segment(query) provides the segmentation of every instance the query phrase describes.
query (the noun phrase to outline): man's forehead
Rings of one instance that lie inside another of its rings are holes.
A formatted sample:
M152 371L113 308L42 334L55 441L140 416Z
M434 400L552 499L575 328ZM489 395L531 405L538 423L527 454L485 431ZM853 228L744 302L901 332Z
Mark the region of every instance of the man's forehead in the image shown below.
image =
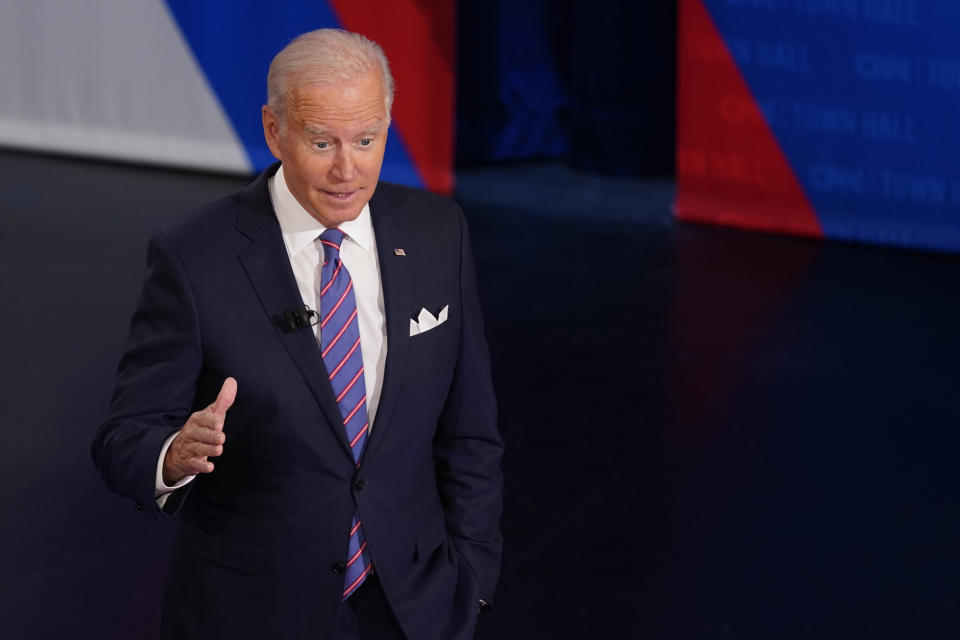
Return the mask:
M375 70L370 70L362 74L337 80L317 78L305 75L294 78L288 87L286 97L288 101L319 99L323 100L350 94L361 94L364 98L384 100L386 88L381 74Z
M287 95L286 108L296 119L306 126L325 128L331 124L353 123L363 126L374 126L386 120L386 108L383 93L368 87L360 87L354 86L342 87L312 84L298 86Z
M378 101L370 103L361 104L330 102L316 103L290 103L287 110L290 117L297 127L311 133L320 133L345 130L354 131L375 131L384 127L388 122L383 103Z

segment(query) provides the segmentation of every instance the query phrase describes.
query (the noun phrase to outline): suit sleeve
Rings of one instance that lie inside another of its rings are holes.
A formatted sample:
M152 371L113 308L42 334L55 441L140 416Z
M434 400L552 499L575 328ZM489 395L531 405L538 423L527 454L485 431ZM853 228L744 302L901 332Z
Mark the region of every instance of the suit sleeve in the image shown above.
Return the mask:
M489 355L484 335L482 314L478 297L472 253L466 223L458 208L460 227L460 281L462 317L458 358L453 380L441 417L434 450L440 492L445 505L449 531L456 549L476 575L480 587L479 598L492 605L495 586L499 575L502 541L499 524L502 508L503 483L500 466L504 446L497 429L497 410L491 375Z
M106 421L101 425L93 441L91 451L96 466L110 489L132 500L138 508L148 510L158 516L174 511L190 485L171 495L162 511L155 501L155 477L159 455L166 439L182 427L192 408L196 393L196 384L202 365L200 337L196 304L187 273L172 244L161 232L150 240L145 281L132 319L126 350L119 363L114 392Z

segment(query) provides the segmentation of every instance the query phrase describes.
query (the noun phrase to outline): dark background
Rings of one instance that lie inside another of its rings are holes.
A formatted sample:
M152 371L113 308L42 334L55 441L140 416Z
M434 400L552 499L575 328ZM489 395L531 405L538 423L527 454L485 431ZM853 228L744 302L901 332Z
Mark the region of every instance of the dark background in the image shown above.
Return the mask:
M584 171L628 175L672 175L674 152L676 49L676 6L674 2L649 2L564 0L486 1L461 2L458 8L458 85L456 161L459 166L550 158L566 160L571 166Z

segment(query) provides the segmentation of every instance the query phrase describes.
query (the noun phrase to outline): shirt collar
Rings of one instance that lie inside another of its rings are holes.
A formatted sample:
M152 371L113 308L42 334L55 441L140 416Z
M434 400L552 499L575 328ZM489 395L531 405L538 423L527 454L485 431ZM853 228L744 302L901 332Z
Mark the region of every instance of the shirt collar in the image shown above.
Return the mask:
M280 225L284 242L290 255L294 256L316 240L319 235L327 228L309 214L290 191L285 179L282 164L275 174L268 179L268 188L270 197ZM372 234L372 225L368 203L355 219L342 223L338 228L364 251L369 250Z

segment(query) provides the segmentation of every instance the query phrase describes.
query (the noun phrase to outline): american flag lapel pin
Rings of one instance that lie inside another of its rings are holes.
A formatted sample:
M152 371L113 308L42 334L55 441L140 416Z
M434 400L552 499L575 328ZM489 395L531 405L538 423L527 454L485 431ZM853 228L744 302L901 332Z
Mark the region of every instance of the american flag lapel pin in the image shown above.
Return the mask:
M405 256L406 254L403 248L394 248L394 252L396 256Z

